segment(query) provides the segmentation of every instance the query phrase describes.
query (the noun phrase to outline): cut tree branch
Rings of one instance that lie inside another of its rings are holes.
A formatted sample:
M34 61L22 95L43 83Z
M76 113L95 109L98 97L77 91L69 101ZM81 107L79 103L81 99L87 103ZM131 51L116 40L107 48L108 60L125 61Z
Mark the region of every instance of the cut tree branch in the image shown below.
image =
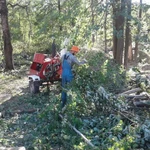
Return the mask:
M66 122L66 124L68 124L70 128L71 128L77 133L84 139L86 143L92 147L94 147L94 145L89 141L91 140L89 140L79 131L73 126L72 126L70 122ZM62 118L60 119L64 119L62 115L60 113L59 116Z
M13 4L12 4L9 2L6 4L9 5L13 8L17 6L25 9L26 8L27 8L29 4L25 5L20 5L19 3Z
M137 122L131 119L123 113L120 111L114 109L114 111L115 111L125 118L127 119L134 124L137 124Z

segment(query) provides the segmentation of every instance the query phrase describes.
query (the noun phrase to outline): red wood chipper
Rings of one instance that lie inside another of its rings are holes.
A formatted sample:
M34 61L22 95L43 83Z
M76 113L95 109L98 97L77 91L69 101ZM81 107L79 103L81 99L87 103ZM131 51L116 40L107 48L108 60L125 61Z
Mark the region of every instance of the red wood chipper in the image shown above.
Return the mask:
M35 53L34 56L33 61L30 67L29 75L28 76L29 82L29 86L30 92L34 94L39 92L39 87L46 83L46 85L47 85L56 81L60 81L61 80L61 76L62 70L61 61L59 55L57 55L53 58L48 57L48 55L46 54L39 53Z

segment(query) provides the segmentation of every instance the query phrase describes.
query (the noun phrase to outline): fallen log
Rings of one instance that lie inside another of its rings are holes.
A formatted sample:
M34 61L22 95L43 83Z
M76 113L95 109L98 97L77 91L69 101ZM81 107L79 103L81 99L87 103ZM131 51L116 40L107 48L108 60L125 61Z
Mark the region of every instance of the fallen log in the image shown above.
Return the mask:
M17 110L12 112L13 114L17 114L15 113L19 114L28 113L32 113L38 110L34 109L30 109L28 110Z
M146 95L125 95L126 98L133 99L147 99L150 98Z
M92 147L94 147L94 145L89 141L91 140L89 140L79 131L73 126L72 126L70 122L66 122L66 124L68 124L70 128L71 128L84 139L86 143ZM60 113L59 116L62 118L60 119L64 119L64 118Z
M119 94L119 96L124 95L126 95L138 92L142 92L142 89L140 88L134 88L136 89L132 89Z
M26 150L26 148L24 147L9 147L11 148L4 147L0 147L0 150Z
M134 101L133 104L137 107L150 107L150 100L144 100L140 101Z

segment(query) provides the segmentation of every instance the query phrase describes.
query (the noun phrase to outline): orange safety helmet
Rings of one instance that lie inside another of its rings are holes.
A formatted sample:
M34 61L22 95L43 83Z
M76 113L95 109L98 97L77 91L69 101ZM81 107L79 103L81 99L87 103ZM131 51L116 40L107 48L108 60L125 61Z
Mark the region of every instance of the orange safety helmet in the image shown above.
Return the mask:
M79 50L78 46L72 46L71 51L76 52L76 53L80 51Z

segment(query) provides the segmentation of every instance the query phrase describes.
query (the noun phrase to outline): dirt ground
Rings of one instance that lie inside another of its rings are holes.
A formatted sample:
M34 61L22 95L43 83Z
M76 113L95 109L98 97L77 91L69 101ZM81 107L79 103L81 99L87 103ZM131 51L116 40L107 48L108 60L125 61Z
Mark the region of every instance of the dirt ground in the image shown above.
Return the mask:
M18 150L19 148L23 150L25 150L24 147L20 147L17 149L17 147L13 148L14 147L12 143L16 140L13 140L13 136L16 136L16 134L7 130L9 127L7 126L14 121L15 112L21 112L27 108L29 108L29 104L24 102L20 100L23 95L29 94L28 85L28 78L26 74L25 73L21 76L17 74L20 72L15 72L15 75L7 75L9 74L3 75L5 74L1 73L0 82L1 87L0 88L0 129L0 149L5 150L12 149L10 150ZM18 144L14 144L15 146Z
M6 101L14 97L15 96L20 95L22 93L28 92L28 78L27 76L23 76L25 77L21 77L20 79L16 79L0 80L1 89L0 92L0 104L1 104Z
M43 109L44 105L48 105L50 101L48 95L43 96L43 92L45 95L45 92L47 88L42 88L40 93L36 95L32 95L29 91L29 83L27 73L25 72L20 75L20 73L15 72L14 75L9 75L5 76L0 74L1 78L0 79L0 86L1 84L0 91L0 150L2 150L1 147L5 150L11 150L8 148L13 147L27 147L32 145L32 140L34 141L39 135L39 139L40 137L39 132L33 139L29 138L34 128L37 126L38 122L33 121L35 120L33 119L37 117L38 111L39 109ZM50 88L55 88L55 85ZM14 149L17 150L19 149Z

